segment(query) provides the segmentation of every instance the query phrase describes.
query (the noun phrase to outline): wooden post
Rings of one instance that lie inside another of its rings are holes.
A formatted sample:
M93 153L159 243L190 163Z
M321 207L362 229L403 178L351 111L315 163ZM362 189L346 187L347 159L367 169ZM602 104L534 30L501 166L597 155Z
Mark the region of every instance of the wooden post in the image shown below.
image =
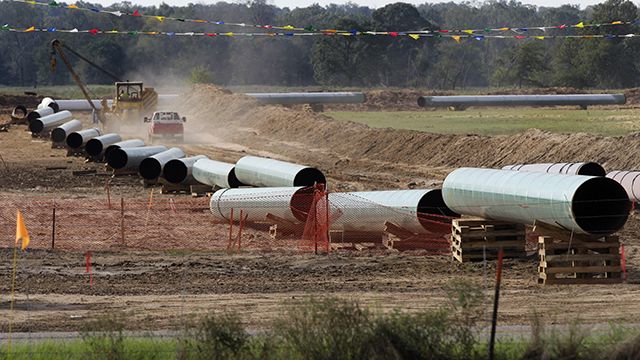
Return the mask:
M111 199L110 194L110 179L107 179L105 188L106 186L107 197L108 205L108 209L112 209Z
M124 222L125 218L124 213L124 199L125 198L121 197L121 227L121 244L124 245L125 245L125 239Z
M56 206L55 201L53 205L52 216L52 230L51 249L53 250L55 247L55 243L56 223Z
M230 218L229 227L230 225L229 232L229 239L227 249L229 251L231 249L233 241L233 232L232 234L233 228L234 214L234 210L235 209L231 208L230 213Z
M244 226L245 216L243 212L243 210L241 210L240 213L240 219L238 235L238 244L237 246L238 252L241 248L241 242L243 226Z

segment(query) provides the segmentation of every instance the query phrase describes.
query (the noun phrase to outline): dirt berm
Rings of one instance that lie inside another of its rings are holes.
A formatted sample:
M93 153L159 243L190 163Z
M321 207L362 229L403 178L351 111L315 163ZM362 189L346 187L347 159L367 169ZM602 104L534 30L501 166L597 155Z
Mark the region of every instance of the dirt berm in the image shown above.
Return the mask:
M213 134L222 141L234 142L259 150L269 149L268 144L274 142L295 143L300 150L292 153L277 153L282 158L301 160L305 157L303 149L318 149L335 155L337 160L345 158L366 159L378 162L413 164L448 167L474 166L479 167L492 167L521 162L546 162L595 161L601 163L608 169L630 169L640 166L640 132L621 137L607 137L581 133L569 134L555 134L534 129L515 135L494 136L464 135L445 135L405 130L377 129L350 122L340 122L321 114L278 106L260 105L251 99L210 86L198 86L184 96L180 111L192 120L189 124L191 131Z

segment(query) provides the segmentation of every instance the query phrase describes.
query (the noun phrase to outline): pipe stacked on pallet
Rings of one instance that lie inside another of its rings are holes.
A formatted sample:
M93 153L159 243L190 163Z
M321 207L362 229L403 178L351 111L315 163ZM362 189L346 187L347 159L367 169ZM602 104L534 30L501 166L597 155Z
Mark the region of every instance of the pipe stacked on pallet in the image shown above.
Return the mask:
M612 179L621 184L628 194L629 200L636 202L640 202L640 171L631 171L621 170L611 171L607 173L604 168L600 164L593 162L581 162L579 163L550 163L528 164L507 165L502 168L504 170L510 170L530 172L541 172L563 174L585 175L598 176L605 176Z
M446 205L454 211L464 215L478 216L486 219L507 221L524 224L542 223L578 233L596 235L606 235L614 233L624 226L631 208L627 193L619 183L606 177L503 170L471 168L461 168L449 173L443 184L443 198Z

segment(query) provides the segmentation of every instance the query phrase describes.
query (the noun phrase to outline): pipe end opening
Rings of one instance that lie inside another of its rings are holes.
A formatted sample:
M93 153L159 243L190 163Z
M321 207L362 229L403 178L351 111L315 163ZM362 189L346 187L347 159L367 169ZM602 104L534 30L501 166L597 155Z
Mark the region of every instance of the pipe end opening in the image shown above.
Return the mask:
M149 180L156 179L161 175L162 171L162 167L159 161L153 158L145 158L140 164L138 169L140 174L144 179Z
M293 187L302 186L306 187L310 186L314 186L316 184L326 184L326 179L323 173L319 170L315 168L308 167L299 171L296 175L294 179Z
M174 159L167 162L164 167L163 171L163 175L165 179L171 183L177 184L182 182L187 179L188 173L188 169L187 165L183 162L176 159Z
M627 220L631 207L631 203L628 198L628 194L622 186L614 180L604 177L594 177L583 183L576 191L572 200L572 210L576 220L577 225L583 230L588 233L596 235L608 235L614 233L623 227Z

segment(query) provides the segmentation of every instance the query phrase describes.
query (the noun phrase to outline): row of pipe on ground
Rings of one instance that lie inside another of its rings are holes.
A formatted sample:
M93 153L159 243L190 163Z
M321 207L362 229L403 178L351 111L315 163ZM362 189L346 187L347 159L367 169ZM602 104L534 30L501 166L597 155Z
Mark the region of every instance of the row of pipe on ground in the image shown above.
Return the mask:
M554 164L522 164L505 166L502 170L490 169L464 168L455 170L447 176L441 189L330 193L325 202L332 229L380 232L388 221L415 233L431 233L435 224L441 224L460 214L527 224L544 223L578 233L599 235L614 233L625 224L633 201L638 201L640 181L636 184L640 172L614 171L607 174L598 163L558 163ZM229 220L230 209L243 210L249 221L263 221L268 214L293 222L304 222L312 210L313 184L326 183L325 175L317 168L247 155L233 164L212 160L203 155L187 157L181 149L162 146L145 146L141 139L123 140L116 134L101 134L99 129L78 130L78 121L72 118L71 112L63 111L38 117L30 123L31 130L50 129L51 134L65 132L67 146L84 149L88 156L105 160L114 169L124 169L137 172L146 179L162 178L171 183L199 183L221 188L212 195L210 205L213 215L220 220ZM241 186L255 186L260 188L245 188Z
M463 109L468 107L491 106L579 106L584 109L592 105L621 105L626 103L626 98L624 94L558 94L556 95L480 95L434 96L423 96L418 98L418 106L423 107L451 107L457 109Z
M328 193L327 202L322 203L328 213L330 229L381 232L388 221L417 234L433 232L436 225L461 214L530 225L545 224L582 234L603 235L614 233L625 225L631 206L630 200L637 201L634 193L640 190L625 186L634 182L640 172L611 172L605 177L604 169L596 163L564 163L560 164L544 164L512 165L503 169L461 168L453 171L446 178L441 189L407 190L339 193ZM235 189L221 189L212 195L210 205L211 211L217 219L228 221L231 209L242 210L247 216L249 221L261 221L268 214L293 222L302 222L311 211L314 188L305 187L287 187L283 188ZM315 213L321 213L323 209L317 208ZM615 180L625 178L624 182Z

